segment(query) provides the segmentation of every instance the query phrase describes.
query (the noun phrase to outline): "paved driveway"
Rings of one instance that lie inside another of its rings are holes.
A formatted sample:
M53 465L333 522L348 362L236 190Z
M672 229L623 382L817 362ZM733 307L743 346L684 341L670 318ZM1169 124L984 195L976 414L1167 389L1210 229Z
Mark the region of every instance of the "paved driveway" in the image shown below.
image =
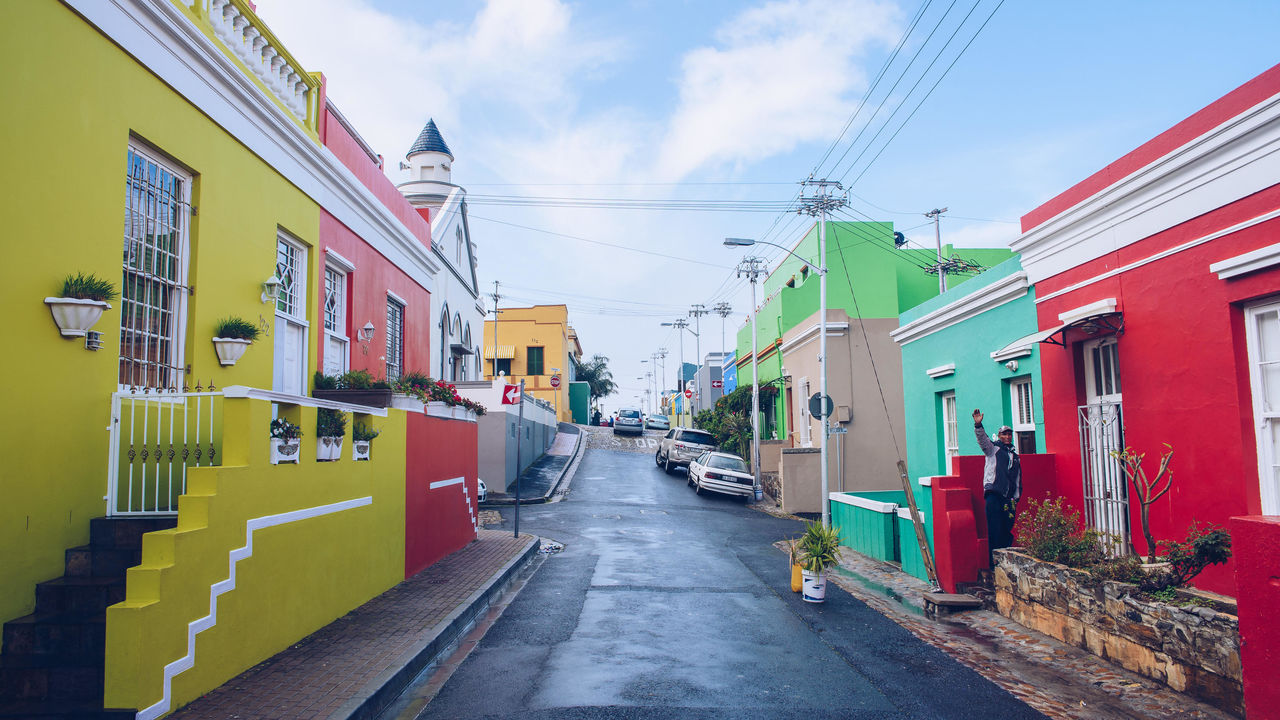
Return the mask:
M684 717L745 718L1039 718L1033 709L832 585L824 605L805 604L790 589L787 562L771 543L801 531L796 522L759 513L728 497L694 495L681 474L668 476L656 468L649 453L588 450L566 501L522 509L521 529L565 544L564 551L550 556L421 715L425 718L661 718Z

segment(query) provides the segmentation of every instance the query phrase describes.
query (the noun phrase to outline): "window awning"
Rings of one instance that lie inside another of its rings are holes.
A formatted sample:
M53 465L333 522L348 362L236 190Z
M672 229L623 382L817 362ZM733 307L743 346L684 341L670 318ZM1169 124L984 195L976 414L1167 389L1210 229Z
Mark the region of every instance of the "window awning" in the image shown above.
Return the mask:
M475 353L471 348L459 343L454 343L450 345L450 350L453 355L470 355Z
M1066 325L1059 325L1049 329L1036 332L1013 341L999 350L991 353L992 360L1000 362L1017 357L1025 356L1030 353L1035 344L1043 342L1063 329Z
M497 359L514 359L515 353L515 345L499 345L497 348ZM487 346L484 350L484 359L495 359L494 346Z
M1000 350L992 353L991 357L998 361L1021 355L1038 343L1046 343L1066 347L1065 335L1069 330L1078 329L1090 335L1117 333L1124 332L1123 313L1112 311L1088 315L1018 339L1010 343Z

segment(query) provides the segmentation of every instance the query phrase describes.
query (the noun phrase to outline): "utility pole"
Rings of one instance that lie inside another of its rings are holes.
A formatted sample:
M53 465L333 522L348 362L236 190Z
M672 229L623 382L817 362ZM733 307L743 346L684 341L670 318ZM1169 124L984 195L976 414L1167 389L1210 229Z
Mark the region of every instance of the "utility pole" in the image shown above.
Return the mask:
M491 296L494 303L493 311L494 315L494 331L493 336L494 340L493 349L493 371L492 376L496 378L498 374L498 302L502 296L499 293L499 281L494 280L494 290ZM440 373L443 377L443 366Z
M924 216L931 218L935 226L935 234L937 263L935 266L939 276L939 292L942 293L947 290L946 279L947 263L943 261L942 248L940 240L940 229L939 222L940 216L948 211L948 208L935 209L924 214Z
M760 464L759 392L758 371L758 346L756 320L756 285L759 275L768 272L761 257L750 257L742 259L737 268L737 277L747 276L751 284L751 316L752 358L752 431L753 435L752 452L753 487L755 501L762 499L762 486Z
M722 333L721 354L725 356L725 320L732 312L732 306L727 302L719 302L711 309L722 318Z
M695 363L696 368L695 373L695 399L700 405L703 401L701 383L701 379L702 357L700 351L700 317L708 314L712 311L706 309L705 304L693 304L689 313L695 320L695 330L694 330L696 350Z
M690 398L683 397L685 390L685 381L683 377L683 330L688 327L687 319L679 318L674 321L669 323L662 323L663 326L673 327L677 329L680 344L679 357L678 383L679 391L682 397L682 408L687 409L690 404ZM683 418L684 413L682 409L681 418Z
M667 348L659 348L658 352L653 353L652 357L657 359L659 367L659 375L655 379L655 386L659 389L658 396L660 402L663 391L660 390L661 386L665 384L665 366L663 361L667 355Z
M816 194L805 196L802 192L800 212L818 218L819 240L818 260L820 285L819 290L820 297L819 322L820 344L819 354L820 372L820 393L822 397L821 474L821 495L822 523L824 528L830 528L829 491L828 471L829 467L829 419L828 404L832 405L827 390L827 278L826 225L828 212L846 205L848 201L844 196L832 196L832 190L843 190L842 185L837 181L810 179L803 182L804 189L816 188Z

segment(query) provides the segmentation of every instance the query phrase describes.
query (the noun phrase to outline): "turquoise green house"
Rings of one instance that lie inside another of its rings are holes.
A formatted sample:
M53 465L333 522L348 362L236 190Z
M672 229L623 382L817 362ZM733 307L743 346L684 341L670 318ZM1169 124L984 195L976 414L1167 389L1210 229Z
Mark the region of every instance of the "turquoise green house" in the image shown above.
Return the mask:
M900 326L890 334L901 348L907 461L916 496L931 533L931 477L951 474L951 457L981 454L973 432L971 413L977 407L985 413L984 426L992 432L1005 423L1015 429L1015 443L1023 454L1044 452L1040 388L1040 346L1038 342L1034 291L1015 256L972 279L900 314ZM913 542L909 536L900 545L916 557L903 559L903 569L924 577Z

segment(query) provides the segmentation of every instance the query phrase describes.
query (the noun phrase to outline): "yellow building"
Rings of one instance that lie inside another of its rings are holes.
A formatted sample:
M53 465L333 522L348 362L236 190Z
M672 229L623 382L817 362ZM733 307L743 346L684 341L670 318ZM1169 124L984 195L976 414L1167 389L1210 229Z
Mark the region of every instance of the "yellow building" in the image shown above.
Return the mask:
M572 378L572 362L581 360L582 350L576 332L569 324L567 305L560 304L515 308L500 308L497 321L485 321L485 378L492 379L500 374L505 375L513 384L525 379L525 390L532 396L550 403L555 407L559 421L572 422L569 401L569 383ZM559 387L553 387L553 378L558 378Z

